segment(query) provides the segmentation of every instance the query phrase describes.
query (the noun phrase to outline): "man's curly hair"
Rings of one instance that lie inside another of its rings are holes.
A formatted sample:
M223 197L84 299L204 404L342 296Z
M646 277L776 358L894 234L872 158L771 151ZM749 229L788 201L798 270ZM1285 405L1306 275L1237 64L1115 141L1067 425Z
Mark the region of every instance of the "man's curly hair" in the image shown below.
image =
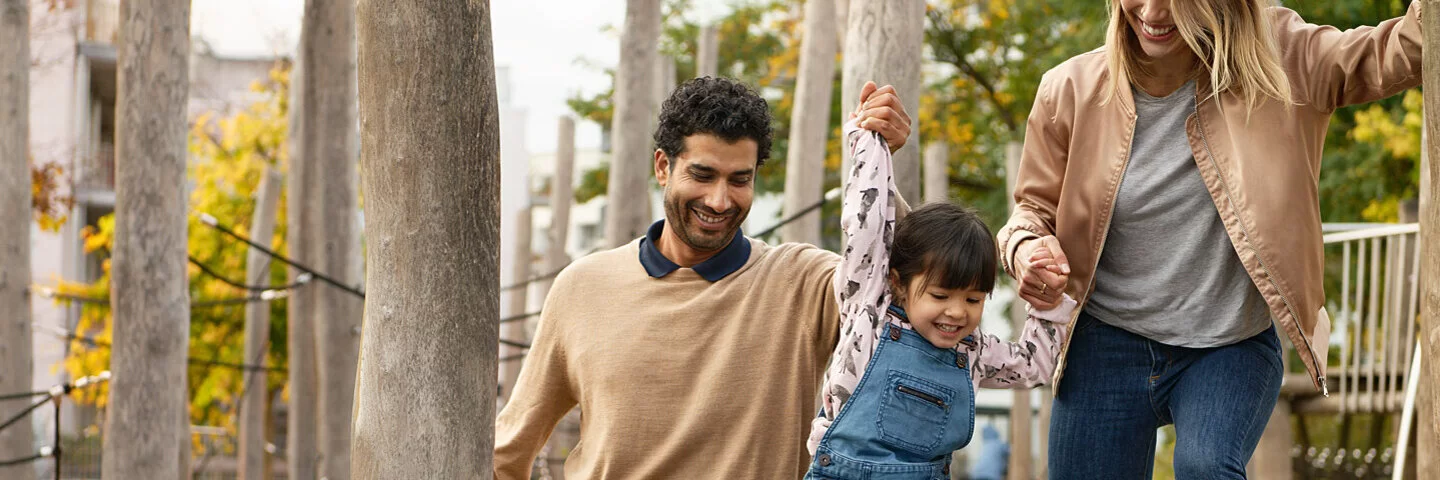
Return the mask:
M694 134L711 134L730 142L749 139L758 143L757 168L764 165L770 154L772 140L771 117L766 101L744 84L727 78L706 76L689 80L680 85L663 103L654 137L657 148L673 159L684 152L684 139ZM672 160L671 169L676 164Z

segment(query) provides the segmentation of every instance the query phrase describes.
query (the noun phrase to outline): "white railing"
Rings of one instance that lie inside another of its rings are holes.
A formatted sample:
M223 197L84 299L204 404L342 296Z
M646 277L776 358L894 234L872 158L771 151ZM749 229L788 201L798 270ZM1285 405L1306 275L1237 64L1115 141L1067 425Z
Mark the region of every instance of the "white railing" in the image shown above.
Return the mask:
M1385 224L1368 228L1348 229L1323 236L1326 247L1339 246L1341 267L1339 308L1332 316L1334 335L1331 339L1340 346L1340 365L1329 368L1338 379L1335 386L1341 412L1370 412L1391 413L1399 411L1406 391L1405 383L1415 350L1418 310L1418 224Z

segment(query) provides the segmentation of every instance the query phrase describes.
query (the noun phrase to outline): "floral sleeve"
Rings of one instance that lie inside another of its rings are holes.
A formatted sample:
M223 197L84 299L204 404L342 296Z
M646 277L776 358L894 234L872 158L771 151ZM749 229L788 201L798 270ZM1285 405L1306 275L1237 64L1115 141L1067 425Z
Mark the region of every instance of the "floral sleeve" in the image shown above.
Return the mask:
M1029 310L1022 333L1017 341L1011 342L977 330L974 336L976 343L972 348L972 380L978 387L1002 389L1015 388L1027 388L1049 383L1054 373L1060 352L1070 333L1072 315L1077 305L1076 301L1065 295L1060 306L1050 310L1040 311ZM962 342L961 348L969 347Z
M904 204L895 193L890 151L879 134L859 128L855 121L845 124L845 140L853 153L852 165L844 189L841 222L845 245L841 263L834 278L834 289L840 304L840 335L822 386L822 410L812 423L812 432L807 446L813 454L824 433L858 384L875 349L891 298L886 279L897 212Z

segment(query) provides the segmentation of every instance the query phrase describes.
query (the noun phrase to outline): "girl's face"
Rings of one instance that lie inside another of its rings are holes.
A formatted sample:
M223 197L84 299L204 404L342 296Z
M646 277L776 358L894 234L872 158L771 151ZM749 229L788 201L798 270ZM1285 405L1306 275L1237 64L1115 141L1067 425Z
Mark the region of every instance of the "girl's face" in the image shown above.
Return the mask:
M1120 0L1121 13L1132 30L1138 38L1142 51L1152 60L1172 60L1194 55L1182 38L1171 14L1170 6L1171 0Z
M988 293L963 287L950 289L931 284L927 285L922 275L917 275L903 288L897 289L895 298L905 300L903 306L914 329L935 346L941 348L953 348L964 338L972 334L979 325ZM892 281L898 281L898 274L892 269Z

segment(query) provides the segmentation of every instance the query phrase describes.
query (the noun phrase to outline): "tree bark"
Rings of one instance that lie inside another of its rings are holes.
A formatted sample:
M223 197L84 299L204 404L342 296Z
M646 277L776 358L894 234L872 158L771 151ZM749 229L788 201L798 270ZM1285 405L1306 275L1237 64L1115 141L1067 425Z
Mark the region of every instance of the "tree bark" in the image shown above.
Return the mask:
M0 78L0 111L0 225L7 226L0 233L0 367L0 395L31 390L33 378L33 337L31 331L31 308L29 286L31 281L30 244L32 202L28 144L29 134L29 0L2 0L0 4L0 46ZM0 431L0 460L23 458L34 454L34 431L30 421L22 421ZM35 479L34 465L23 464L9 467L0 467L0 478ZM8 419L29 405L25 401L0 402L0 419Z
M552 274L568 265L570 258L566 250L571 206L574 200L573 183L575 148L575 122L573 118L563 115L559 120L556 158L551 183L550 196L551 222L547 232L548 239L544 274ZM553 282L553 278L541 281L539 293L540 298L545 299Z
M354 471L359 479L420 478L472 479L491 478L493 466L497 344L500 193L499 127L489 3L485 1L414 0L394 1L360 0L358 4L362 138L363 180L367 194L368 324L363 336L354 437Z
M1440 189L1436 189L1435 180L1440 177L1440 134L1440 115L1425 115L1424 163L1421 167L1421 185L1419 197L1420 227L1419 235L1420 257L1419 281L1420 319L1420 339L1423 355L1421 383L1429 384L1428 388L1422 389L1423 398L1417 404L1428 407L1415 413L1422 449L1417 452L1417 459L1435 458L1440 452L1432 450L1438 446L1432 441L1440 430L1440 387L1440 362L1435 361L1440 353ZM1424 110L1433 112L1440 111L1440 69L1431 68L1423 71ZM1440 65L1440 39L1433 35L1426 35L1423 62L1428 65ZM1416 478L1440 478L1440 462L1421 460ZM1422 30L1429 32L1440 32L1440 15L1422 16ZM1440 0L1424 0L1423 8L1440 12Z
M352 0L308 0L303 21L306 36L301 57L305 72L301 83L306 104L302 111L305 160L313 162L316 174L313 184L317 192L311 197L315 235L312 239L314 261L312 267L348 285L358 285L361 276L356 259L359 253L356 122L355 6ZM331 480L350 479L351 419L363 300L330 284L315 284L314 323L318 385L317 436L320 455L319 474Z
M532 245L531 241L532 221L532 208L528 205L516 211L517 217L512 264L513 277L518 282L524 282L532 277L531 269ZM499 364L499 375L501 403L506 403L511 398L523 361L511 360ZM525 314L528 310L527 306L529 283L508 290L508 316L512 317ZM526 327L526 319L500 324L500 338L522 343L529 343ZM526 349L511 345L499 345L499 359L525 354Z
M787 218L823 199L824 162L830 125L830 110L835 73L835 0L807 0L804 8L803 33L794 107L792 111L787 158L783 212ZM786 242L821 244L821 210L813 210L781 227L781 239Z
M296 288L287 300L287 334L289 399L287 417L287 445L286 462L288 478L298 480L314 480L318 478L319 447L317 441L317 377L314 312L316 284L312 283ZM315 265L314 257L311 253L314 242L315 204L315 162L305 154L304 118L302 114L307 108L302 86L305 75L302 62L297 59L291 72L288 133L289 167L286 189L287 221L286 241L289 257L303 265ZM293 284L304 273L291 266L288 270L288 281ZM307 35L302 28L301 45L306 44ZM302 49L296 56L305 57Z
M605 232L606 243L613 247L627 243L643 234L651 219L649 184L653 153L648 127L656 120L658 108L654 102L655 80L654 66L657 62L661 20L661 0L627 0L626 19L621 41L620 62L616 75L612 137L613 151L608 181Z
M187 400L185 391L189 325L186 204L185 191L186 153L190 4L189 0L122 0L119 7L121 23L118 57L118 103L116 109L116 195L114 249L111 264L111 304L114 326L109 393L103 450L102 477L119 479L180 479L181 442L188 442Z
M239 410L239 443L238 447L239 477L244 480L261 480L265 478L266 438L268 377L266 370L246 370L241 373L244 379ZM250 238L268 245L273 237L282 178L278 172L266 167L255 195L255 205L249 230ZM245 338L243 358L246 364L265 366L269 344L270 310L268 301L246 303L245 308ZM258 249L251 248L247 254L245 283L251 285L268 285L270 258Z
M906 111L912 119L918 119L921 78L920 67L922 60L925 3L921 0L851 0L845 42L842 82L842 104L846 112L853 111L858 104L858 97L865 81L874 81L878 86L893 85L900 96ZM899 194L906 199L920 199L920 169L918 147L918 125L913 124L907 143L912 148L899 150L893 155L895 184ZM844 171L848 171L851 161L849 152L844 152Z
M924 167L923 171L924 179L924 198L926 203L947 201L949 197L948 190L949 185L948 178L948 160L949 152L948 147L941 139L932 139L925 148L923 157Z
M702 26L697 40L696 77L714 76L718 75L718 51L719 45L718 28L712 24Z

